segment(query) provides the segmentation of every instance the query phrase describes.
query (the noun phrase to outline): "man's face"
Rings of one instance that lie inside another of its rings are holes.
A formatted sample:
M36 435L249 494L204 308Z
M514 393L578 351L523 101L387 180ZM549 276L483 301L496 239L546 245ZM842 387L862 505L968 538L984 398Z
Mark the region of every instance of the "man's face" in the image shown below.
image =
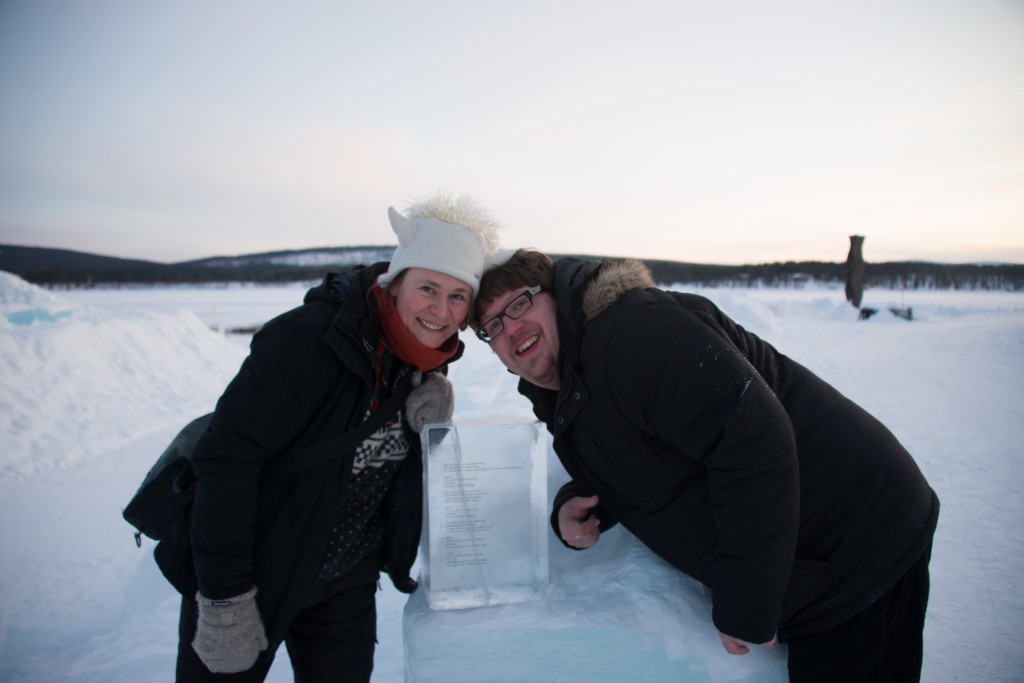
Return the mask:
M532 306L519 319L512 319L507 316L502 318L504 329L489 342L492 349L509 370L534 385L555 390L559 388L558 361L559 342L554 298L547 292L542 290L533 296ZM479 320L486 322L497 315L514 299L525 291L525 287L504 293L485 308Z

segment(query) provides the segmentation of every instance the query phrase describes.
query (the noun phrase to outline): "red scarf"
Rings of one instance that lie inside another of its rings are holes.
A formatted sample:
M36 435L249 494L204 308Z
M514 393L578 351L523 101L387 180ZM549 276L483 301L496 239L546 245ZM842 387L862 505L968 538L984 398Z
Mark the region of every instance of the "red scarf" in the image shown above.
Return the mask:
M454 334L436 349L426 346L413 335L399 317L395 304L395 299L385 290L379 287L372 288L379 307L382 334L386 343L400 360L425 372L438 367L454 355L458 348L458 333Z

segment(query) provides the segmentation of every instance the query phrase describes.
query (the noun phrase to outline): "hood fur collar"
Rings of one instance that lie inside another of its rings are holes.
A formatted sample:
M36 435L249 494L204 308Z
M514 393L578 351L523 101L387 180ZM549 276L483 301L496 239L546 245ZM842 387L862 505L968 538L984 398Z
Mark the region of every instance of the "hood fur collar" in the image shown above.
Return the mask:
M587 286L582 299L582 304L585 320L588 322L612 304L624 293L630 290L657 286L648 268L642 261L635 259L628 259L621 262L607 264L602 267Z

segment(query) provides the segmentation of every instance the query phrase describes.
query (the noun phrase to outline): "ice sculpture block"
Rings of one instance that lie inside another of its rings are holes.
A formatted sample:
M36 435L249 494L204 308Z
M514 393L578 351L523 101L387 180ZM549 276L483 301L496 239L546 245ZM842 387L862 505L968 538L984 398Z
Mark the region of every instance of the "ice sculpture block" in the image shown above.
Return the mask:
M583 552L565 547L549 526L545 508L542 523L548 550L536 553L547 560L551 581L540 600L467 609L432 609L424 585L410 596L403 610L404 683L562 683L597 682L678 683L785 683L787 679L786 645L755 649L740 658L725 652L713 621L710 590L665 562L619 524L603 533L597 545ZM569 480L545 434L547 501ZM527 501L507 503L517 509L500 511L499 525L508 517L523 519L532 516ZM421 580L429 559L421 555ZM469 434L459 427L460 441ZM504 547L504 537L492 541ZM489 466L501 461L488 459Z
M428 425L421 432L424 456L425 507L421 559L421 583L431 610L459 609L528 602L542 597L548 586L547 441L542 424L529 418L462 422Z

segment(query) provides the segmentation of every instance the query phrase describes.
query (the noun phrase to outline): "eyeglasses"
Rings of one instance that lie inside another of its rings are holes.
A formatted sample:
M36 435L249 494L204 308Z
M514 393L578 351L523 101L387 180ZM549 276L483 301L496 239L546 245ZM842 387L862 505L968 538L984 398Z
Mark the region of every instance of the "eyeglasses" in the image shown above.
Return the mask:
M503 318L507 317L512 320L517 319L527 312L532 306L533 296L541 291L542 287L538 285L523 292L510 301L499 313L484 323L476 333L477 337L485 342L490 342L504 330Z

